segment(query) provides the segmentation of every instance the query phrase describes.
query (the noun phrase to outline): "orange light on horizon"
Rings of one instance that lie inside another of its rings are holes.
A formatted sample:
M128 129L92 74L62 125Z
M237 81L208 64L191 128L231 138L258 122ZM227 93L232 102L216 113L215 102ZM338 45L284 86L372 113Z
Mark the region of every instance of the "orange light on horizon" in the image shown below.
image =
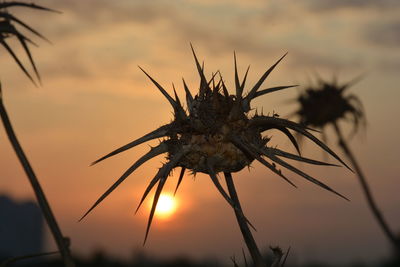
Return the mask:
M157 205L156 209L155 214L158 218L164 219L168 218L175 213L178 205L177 199L172 195L167 193L165 193L160 195Z

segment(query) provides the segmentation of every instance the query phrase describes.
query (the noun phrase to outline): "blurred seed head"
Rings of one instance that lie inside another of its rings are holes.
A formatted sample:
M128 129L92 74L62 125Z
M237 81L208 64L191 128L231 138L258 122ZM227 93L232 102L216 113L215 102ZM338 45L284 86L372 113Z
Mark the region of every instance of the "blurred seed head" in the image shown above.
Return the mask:
M297 99L297 101L300 107L295 113L299 118L299 122L304 125L314 128L321 129L325 128L328 124L336 124L341 121L351 122L353 129L353 134L357 132L360 126L366 127L365 112L361 100L354 94L348 93L350 87L360 80L360 76L347 83L339 84L335 78L330 83L319 78L317 79L316 85L310 85L303 90Z

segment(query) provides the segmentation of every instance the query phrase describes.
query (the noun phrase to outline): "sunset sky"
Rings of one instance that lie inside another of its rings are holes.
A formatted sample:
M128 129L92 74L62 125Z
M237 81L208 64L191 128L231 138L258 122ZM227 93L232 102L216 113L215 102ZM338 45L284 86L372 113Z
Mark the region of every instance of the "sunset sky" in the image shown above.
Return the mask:
M135 210L148 183L164 161L163 157L151 160L133 174L82 222L77 222L98 197L139 157L148 151L148 145L144 144L91 167L90 162L172 120L172 109L163 96L136 66L141 66L170 92L174 83L183 99L182 76L194 94L199 83L189 43L193 44L199 59L204 60L206 74L220 70L233 94L233 50L237 53L240 76L251 65L248 81L249 86L253 85L264 71L286 52L287 56L267 80L264 87L295 84L306 86L317 73L328 81L336 74L343 83L363 73L366 77L349 90L359 97L365 106L368 126L349 141L366 175L378 203L392 228L400 232L399 155L400 73L400 2L396 0L354 0L348 1L288 0L216 1L206 0L174 1L38 0L34 3L63 11L59 14L17 8L10 11L51 40L52 45L33 37L40 46L31 48L43 80L43 87L35 88L4 49L0 49L0 75L5 103L17 134L31 162L51 204L64 234L71 237L73 253L87 255L96 249L101 249L112 255L129 259L137 249L159 257L190 256L197 258L214 257L227 262L232 255L240 256L244 244L233 213L206 175L185 176L177 195L179 202L176 213L168 218L155 218L146 246L142 247L149 210L147 204L135 215ZM347 202L291 173L285 172L300 188L295 189L258 163L253 163L250 172L246 169L234 175L244 211L258 230L254 236L262 249L272 245L292 248L291 262L304 262L314 260L336 263L377 260L389 256L389 245L367 207L355 175L343 168L297 165L352 200ZM0 192L22 201L35 197L2 127L0 127ZM298 95L299 89L289 89L262 97L254 102L253 106L284 117L297 109L296 104L289 101ZM304 141L302 146L305 156L324 160L324 154L314 144ZM271 132L273 143L291 151L292 147L280 134ZM173 191L179 174L177 169L167 184L167 191ZM341 155L334 134L329 134L329 145ZM48 235L47 251L56 248L52 238ZM17 44L10 42L24 61L25 56Z

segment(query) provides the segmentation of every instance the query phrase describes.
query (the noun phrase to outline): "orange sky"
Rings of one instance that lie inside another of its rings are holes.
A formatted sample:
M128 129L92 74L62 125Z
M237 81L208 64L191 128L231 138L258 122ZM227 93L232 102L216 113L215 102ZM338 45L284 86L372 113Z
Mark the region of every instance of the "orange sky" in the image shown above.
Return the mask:
M35 89L2 48L0 72L6 105L18 136L46 192L64 233L71 238L74 252L87 253L99 247L114 255L130 257L134 249L141 249L159 256L189 255L201 258L208 256L226 260L233 254L239 255L244 246L233 213L206 176L186 176L178 193L181 204L175 216L165 221L155 220L146 246L142 248L148 211L145 207L134 217L134 211L147 184L163 161L162 156L143 165L81 223L76 222L95 200L141 155L147 151L148 146L142 145L90 168L89 163L114 149L172 120L171 107L137 67L141 66L169 90L173 81L182 97L181 78L185 77L192 91L196 92L198 80L189 45L193 43L200 59L204 59L207 74L220 69L229 85L233 85L233 49L237 53L240 73L251 63L248 84L253 84L262 72L288 50L289 54L271 76L265 86L294 84L307 85L307 77L316 72L329 80L335 72L341 81L347 81L362 73L367 73L365 78L350 90L359 96L366 108L368 123L367 133L358 134L351 143L382 210L393 228L400 231L400 201L398 175L400 169L398 161L400 127L396 115L400 114L399 100L400 24L398 17L400 6L397 1L350 1L340 4L336 1L303 0L294 2L286 0L262 1L160 1L57 1L43 0L34 2L63 11L61 15L29 10L14 13L49 38L54 45L39 41L40 47L32 50L43 79L43 86ZM250 173L246 170L234 175L245 212L259 231L254 235L262 248L269 245L292 246L294 261L318 260L341 262L377 259L388 255L388 244L367 208L355 177L343 168L332 168L300 166L351 199L349 203L289 173L299 187L296 191L257 162ZM0 129L0 192L21 199L33 198L32 191L9 144L4 131ZM294 90L266 96L255 102L256 106L283 116L296 109L296 105L283 102L298 95ZM323 154L310 143L304 143L305 155L320 159ZM275 133L273 140L286 150L292 148ZM168 185L172 191L179 171ZM332 135L331 147L338 151ZM55 247L50 237L48 247Z

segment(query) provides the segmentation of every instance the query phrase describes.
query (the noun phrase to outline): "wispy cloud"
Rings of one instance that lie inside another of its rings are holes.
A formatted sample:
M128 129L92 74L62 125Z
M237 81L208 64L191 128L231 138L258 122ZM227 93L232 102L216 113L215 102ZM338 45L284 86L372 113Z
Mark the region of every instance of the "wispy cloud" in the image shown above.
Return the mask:
M398 49L400 42L400 20L396 20L387 22L380 20L373 24L367 25L364 29L364 37L369 41L379 46L390 47Z
M334 12L340 9L349 9L347 8L362 10L360 9L369 8L389 9L394 8L400 8L400 2L396 0L378 0L380 1L372 0L348 0L344 1L330 0L318 1L320 0L304 0L306 6L312 10L317 11L327 11Z

